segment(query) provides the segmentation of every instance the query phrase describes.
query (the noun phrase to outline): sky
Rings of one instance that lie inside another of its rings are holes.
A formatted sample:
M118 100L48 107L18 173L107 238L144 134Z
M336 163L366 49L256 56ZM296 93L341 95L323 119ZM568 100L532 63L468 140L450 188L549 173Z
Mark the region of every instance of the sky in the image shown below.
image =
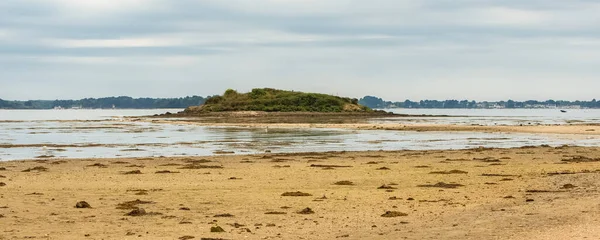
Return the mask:
M254 88L267 87L310 92L318 92L358 98L369 94L393 101L433 99L506 100L552 99L573 100L589 100L600 97L600 2L593 0L552 1L548 0L298 0L1 0L0 8L0 98L14 100L43 99L73 99L110 96L159 97L203 96L220 94L229 88L244 92Z

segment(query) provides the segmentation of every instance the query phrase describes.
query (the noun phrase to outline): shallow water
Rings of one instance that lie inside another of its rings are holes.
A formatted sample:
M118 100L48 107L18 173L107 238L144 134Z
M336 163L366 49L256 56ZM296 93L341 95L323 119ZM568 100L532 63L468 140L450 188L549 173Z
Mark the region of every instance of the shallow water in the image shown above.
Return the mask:
M212 155L219 151L234 152L235 154L258 153L268 150L279 152L384 150L401 150L458 149L480 147L514 147L545 144L554 145L568 144L572 145L591 146L600 144L599 137L585 137L569 135L498 133L444 132L422 132L328 129L275 129L215 127L123 121L122 116L140 116L179 110L55 110L51 111L29 110L24 111L0 110L0 161L23 159L31 159L45 155L60 158L92 158ZM437 121L457 121L453 118L443 118ZM460 117L467 122L469 117Z
M0 121L34 121L67 120L98 120L114 118L120 118L128 116L145 116L157 114L162 114L168 112L174 113L184 110L182 109L79 109L75 110L71 109L57 110L6 110L0 109Z
M376 122L388 123L411 124L449 124L472 125L527 125L550 124L589 123L600 123L600 109L566 109L566 113L561 112L560 109L383 109L387 111L401 114L418 115L445 115L453 117L422 117L400 118L384 118L376 120Z

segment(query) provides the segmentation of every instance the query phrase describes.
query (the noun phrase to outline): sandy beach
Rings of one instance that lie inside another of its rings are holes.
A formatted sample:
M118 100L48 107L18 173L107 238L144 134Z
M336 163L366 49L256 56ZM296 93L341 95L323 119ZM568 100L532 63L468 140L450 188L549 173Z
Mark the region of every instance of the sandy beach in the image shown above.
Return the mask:
M600 239L598 194L600 167L600 148L566 147L537 147L509 149L478 149L445 151L347 152L284 154L266 153L260 155L170 158L45 160L0 162L0 220L2 224L0 239L334 239L581 239ZM91 208L75 208L79 201L88 202Z

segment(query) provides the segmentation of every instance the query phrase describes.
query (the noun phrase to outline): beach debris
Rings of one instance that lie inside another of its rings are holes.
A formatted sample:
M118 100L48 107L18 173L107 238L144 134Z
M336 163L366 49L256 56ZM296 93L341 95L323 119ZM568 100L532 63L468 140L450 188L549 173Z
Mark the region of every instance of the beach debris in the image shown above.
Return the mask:
M80 201L76 203L75 207L78 208L92 208L90 204L85 201Z
M6 186L6 183L2 182L0 182L0 187Z
M212 227L211 227L210 231L214 233L221 233L226 231L221 227L219 226L214 226Z
M502 162L498 159L493 157L485 157L483 158L473 158L473 160L485 162Z
M234 217L234 215L227 213L223 214L218 214L213 216L216 217L228 217L226 218Z
M592 158L584 156L578 155L574 156L572 156L564 158L561 160L564 162L580 163L585 162L600 162L600 158Z
M134 170L130 171L124 172L122 174L126 175L137 174L141 174L143 173L139 170Z
M160 171L156 171L155 174L166 174L177 173L181 173L179 172L166 170L162 170Z
M116 208L117 209L122 209L127 210L132 209L136 209L138 208L137 205L144 204L152 204L155 202L149 201L145 201L138 199L137 199L133 201L122 202L124 203L119 203Z
M584 170L580 171L570 171L554 172L550 172L546 174L550 176L561 175L565 175L578 174L595 173L599 173L600 171L600 170L596 170L592 171L588 170Z
M383 185L377 188L380 189L398 189L389 185L384 185L386 184Z
M562 187L562 189L570 189L578 187L574 185L569 183L570 184L564 184Z
M438 183L431 185L433 184L418 185L418 187L423 187L440 188L455 188L460 187L465 185L454 183L450 183L438 182Z
M199 164L212 162L211 160L203 159L184 159L183 161L187 163L194 164ZM167 164L164 165L167 166Z
M310 167L325 168L348 168L353 166L341 165L335 165L319 164L311 164Z
M223 168L222 166L214 165L201 165L193 164L190 164L183 166L178 169L219 169Z
M339 181L334 183L334 185L354 185L354 183L350 181L345 180L343 181Z
M526 190L527 193L554 193L563 192L565 191L553 190L542 190L536 189L532 189L530 190Z
M93 167L106 168L107 166L107 165L100 163L94 163L96 164L88 165L88 167Z
M110 163L114 164L131 164L129 162L121 161L117 161L113 162Z
M138 165L132 164L134 165L129 165L125 167L132 168L143 168L146 166L142 165Z
M281 195L282 196L292 196L299 197L308 196L312 196L312 194L302 192L298 191L294 192L286 192Z
M127 216L142 216L147 215L147 211L146 213L145 209L141 208L136 208L131 211L128 213L124 215Z
M245 227L245 225L241 224L240 224L236 222L237 223L230 224L226 224L230 226L231 226L235 228Z
M267 215L284 215L288 213L284 212L274 211L270 211L265 213Z
M460 170L451 170L449 171L435 171L429 173L431 174L468 174L468 172Z
M44 172L48 171L48 168L41 166L37 166L35 167L26 169L21 172L31 172L35 171L40 172Z
M302 210L297 212L299 214L313 214L315 213L312 209L307 207L308 208L306 208Z
M391 218L395 217L399 217L408 216L408 214L402 212L394 211L386 211L385 213L380 216L382 217Z
M185 236L179 237L179 240L186 240L193 239L196 237L187 235Z
M492 174L485 173L483 174L481 174L481 176L488 177L515 177L518 175L506 174L496 174L490 173Z
M233 154L236 152L232 151L226 151L222 150L218 150L213 152L215 154Z

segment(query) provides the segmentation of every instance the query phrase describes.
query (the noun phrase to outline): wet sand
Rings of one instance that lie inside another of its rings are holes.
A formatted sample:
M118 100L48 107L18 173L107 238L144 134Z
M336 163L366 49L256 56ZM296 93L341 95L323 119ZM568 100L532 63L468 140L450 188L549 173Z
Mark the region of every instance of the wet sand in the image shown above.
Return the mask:
M291 239L584 239L598 239L600 215L600 147L537 147L509 149L479 149L444 151L348 152L281 154L264 153L259 155L174 158L47 160L0 162L0 239ZM75 208L78 201L86 201L92 208Z
M393 124L385 123L381 124L373 123L220 123L196 121L192 118L188 119L169 120L145 119L145 121L156 123L175 124L186 124L202 126L242 127L269 128L333 128L363 130L384 130L407 131L430 132L491 132L496 133L500 132L509 133L524 133L547 134L566 134L589 135L600 135L600 125L596 124L577 124L545 125L504 126L459 125L449 124Z

